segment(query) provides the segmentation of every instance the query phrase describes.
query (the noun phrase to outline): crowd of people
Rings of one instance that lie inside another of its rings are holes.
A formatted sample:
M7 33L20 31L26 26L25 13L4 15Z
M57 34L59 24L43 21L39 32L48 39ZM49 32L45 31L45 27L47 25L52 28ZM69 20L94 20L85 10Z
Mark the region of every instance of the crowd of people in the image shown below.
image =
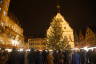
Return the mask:
M83 50L66 50L62 51L58 50L51 51L45 50L41 51L32 49L29 51L28 52L24 51L21 52L16 50L17 49L13 49L12 52L8 52L3 49L1 49L0 52L0 64L96 64L96 49L92 50L86 51L82 49Z

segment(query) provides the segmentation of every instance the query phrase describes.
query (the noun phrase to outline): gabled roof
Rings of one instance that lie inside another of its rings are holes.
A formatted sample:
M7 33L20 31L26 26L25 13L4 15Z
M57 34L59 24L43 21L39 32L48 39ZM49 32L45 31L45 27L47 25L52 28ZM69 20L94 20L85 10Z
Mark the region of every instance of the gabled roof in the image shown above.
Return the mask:
M93 32L96 33L96 26L94 24L93 26L89 26L90 30L91 28Z

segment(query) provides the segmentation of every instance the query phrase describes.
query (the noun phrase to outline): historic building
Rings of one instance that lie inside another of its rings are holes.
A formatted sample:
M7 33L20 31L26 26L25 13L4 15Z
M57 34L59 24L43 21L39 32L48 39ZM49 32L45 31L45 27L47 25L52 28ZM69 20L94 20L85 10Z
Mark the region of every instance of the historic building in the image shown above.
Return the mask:
M81 30L79 34L77 34L79 35L75 37L75 43L76 41L75 45L77 42L77 47L82 47L87 46L91 47L89 46L96 46L96 33L95 35L96 30L95 27L87 27L85 30L84 34L82 34ZM78 40L76 40L77 38L78 37Z
M46 38L30 38L32 39L28 39L29 47L29 48L33 48L38 50L42 50L46 49Z
M85 37L85 33L84 35L82 31L80 31L78 35L78 42L77 40L78 44L77 46L79 47L83 47L86 46ZM75 38L76 40L76 37Z
M92 29L88 27L86 30L85 39L86 44L90 45L93 44L91 45L96 45L96 36Z
M11 0L0 0L0 46L1 44L5 46L6 45L8 47L14 46L23 47L24 39L23 33L23 29L15 22L19 20L14 19L9 16L8 17L8 12L10 1Z

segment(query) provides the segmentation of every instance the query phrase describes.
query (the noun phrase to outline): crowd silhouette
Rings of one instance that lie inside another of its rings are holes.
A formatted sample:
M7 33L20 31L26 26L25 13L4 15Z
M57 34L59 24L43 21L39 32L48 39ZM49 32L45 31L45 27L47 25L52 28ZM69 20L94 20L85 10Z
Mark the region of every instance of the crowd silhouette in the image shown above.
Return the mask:
M6 51L3 47L0 51L0 64L96 64L96 49L91 50L87 51L83 50L84 49L78 50L66 50L62 51L58 50L51 51L45 50L41 51L32 49L31 50L26 52L27 51L20 51L22 52L18 51L16 50L18 49L13 48L12 52L10 52Z

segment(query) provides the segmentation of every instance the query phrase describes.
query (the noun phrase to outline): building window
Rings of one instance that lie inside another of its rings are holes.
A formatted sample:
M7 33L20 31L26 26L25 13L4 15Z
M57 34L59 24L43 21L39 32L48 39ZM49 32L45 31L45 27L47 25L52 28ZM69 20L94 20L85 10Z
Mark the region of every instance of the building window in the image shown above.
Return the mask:
M12 26L12 30L14 30L14 26Z
M5 17L7 14L7 12L6 11L3 12L4 14Z
M3 8L0 8L0 12L1 10Z
M1 23L1 26L4 26L4 23Z

